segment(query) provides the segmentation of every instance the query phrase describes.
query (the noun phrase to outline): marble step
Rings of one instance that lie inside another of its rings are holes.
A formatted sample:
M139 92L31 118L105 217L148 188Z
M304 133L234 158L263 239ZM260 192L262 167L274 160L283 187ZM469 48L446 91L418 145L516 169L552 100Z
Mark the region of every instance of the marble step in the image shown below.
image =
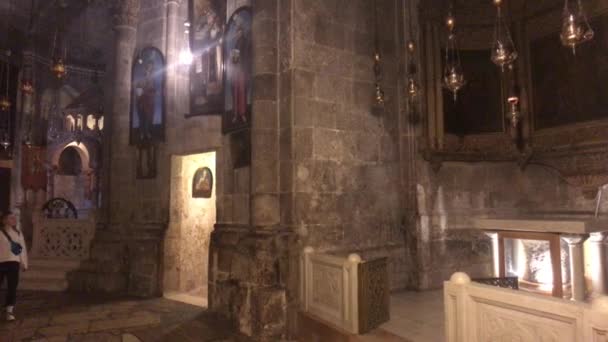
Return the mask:
M81 262L77 260L50 258L45 259L39 258L33 258L29 260L29 269L25 272L21 273L19 288L23 290L65 291L68 286L67 278L67 274L71 271L79 268Z

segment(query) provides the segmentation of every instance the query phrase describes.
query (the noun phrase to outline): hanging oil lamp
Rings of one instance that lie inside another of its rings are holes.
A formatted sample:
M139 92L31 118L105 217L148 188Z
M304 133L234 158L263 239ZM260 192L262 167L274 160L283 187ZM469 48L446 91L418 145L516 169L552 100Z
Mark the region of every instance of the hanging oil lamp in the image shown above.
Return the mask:
M419 91L419 86L416 79L417 70L414 58L415 48L415 44L413 40L409 40L407 44L407 48L409 57L408 74L406 89L408 98L411 100L413 100L418 97Z
M381 106L384 105L385 99L385 95L381 85L382 77L381 57L379 52L376 52L374 56L374 62L375 84L375 100L376 104Z
M34 93L34 89L32 81L26 79L21 82L21 86L20 88L23 94L30 95Z
M62 79L66 76L67 72L67 68L64 62L63 58L60 57L55 59L54 60L51 66L51 71L57 78L61 80Z
M506 116L512 127L512 128L516 129L521 119L520 104L520 88L517 81L516 73L514 65L510 64L508 67L511 76L509 81L510 85L507 100L507 111Z
M496 20L494 30L494 40L491 52L491 58L492 62L501 68L501 71L504 71L504 66L512 63L517 59L518 55L508 28L503 19L501 10L502 0L493 0L494 5L496 6L497 12Z
M11 144L10 139L10 135L8 129L2 132L2 136L0 140L0 145L4 148L2 149L7 150L10 146Z
M573 54L576 54L576 46L585 42L592 40L594 36L594 32L589 23L584 12L581 0L577 0L575 4L574 4L568 0L565 0L562 16L562 26L560 36L561 41L564 46L572 48Z
M379 107L383 107L385 102L385 94L382 88L382 81L383 75L382 64L382 60L379 48L379 39L377 15L377 6L375 1L374 3L374 42L375 46L374 59L374 68L373 66L375 81L375 88L374 95L375 105Z
M0 111L7 112L9 111L12 104L11 103L8 97L3 95L0 99Z
M443 86L454 94L454 101L456 101L458 92L466 83L463 71L462 70L455 31L455 20L450 11L446 19L446 26L448 30L448 36L445 57L445 63L443 77Z

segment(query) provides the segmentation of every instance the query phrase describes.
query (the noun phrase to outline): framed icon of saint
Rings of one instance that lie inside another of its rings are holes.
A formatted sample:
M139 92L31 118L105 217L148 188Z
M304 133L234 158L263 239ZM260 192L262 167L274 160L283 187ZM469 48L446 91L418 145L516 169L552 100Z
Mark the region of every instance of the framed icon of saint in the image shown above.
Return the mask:
M213 189L213 175L211 170L208 167L198 168L193 177L192 186L192 198L211 198Z
M190 47L193 58L190 68L190 112L185 116L210 115L221 115L224 110L224 62L222 45L225 25L226 9L226 0L189 0L189 17L190 27L189 31Z

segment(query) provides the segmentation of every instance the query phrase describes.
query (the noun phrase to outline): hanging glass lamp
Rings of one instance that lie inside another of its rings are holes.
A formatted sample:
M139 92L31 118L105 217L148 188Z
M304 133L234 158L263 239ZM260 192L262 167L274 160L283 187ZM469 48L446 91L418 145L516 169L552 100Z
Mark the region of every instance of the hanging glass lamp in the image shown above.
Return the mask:
M30 95L34 93L34 89L32 81L28 79L24 79L21 83L21 87L20 87L23 94Z
M7 150L10 146L11 144L10 139L10 135L8 129L4 130L3 130L0 137L0 145L4 148L2 149Z
M494 40L491 53L491 59L493 63L500 67L503 72L504 70L504 66L512 63L517 59L518 55L509 30L502 16L501 6L502 4L502 0L493 0L494 5L496 6L497 12L496 20L494 28Z
M447 44L445 52L445 61L443 77L443 86L447 89L452 92L454 96L454 100L456 100L458 91L466 84L466 82L460 61L460 57L457 44L457 38L454 30L455 24L455 20L451 13L446 17L446 26L448 30Z
M408 74L406 87L406 91L407 95L410 100L414 100L418 97L420 88L416 79L417 71L414 54L415 52L415 44L411 39L407 44L408 56L409 54L408 61L409 61L408 66Z
M572 48L573 54L576 54L576 46L585 42L592 40L594 36L594 32L589 23L584 12L581 0L571 1L565 0L562 16L562 26L560 36L561 41L564 46Z
M55 58L51 66L51 70L54 75L59 79L63 79L66 75L67 73L67 69L65 64L62 58Z

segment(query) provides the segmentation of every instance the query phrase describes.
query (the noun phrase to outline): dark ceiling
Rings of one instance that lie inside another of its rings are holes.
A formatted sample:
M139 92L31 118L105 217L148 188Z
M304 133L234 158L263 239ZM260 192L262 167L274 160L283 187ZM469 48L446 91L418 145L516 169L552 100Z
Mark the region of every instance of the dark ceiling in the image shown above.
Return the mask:
M4 31L4 37L0 36L0 40L4 50L7 46L16 52L20 51L28 45L32 46L38 55L50 58L54 45L57 52L64 46L68 56L68 63L91 67L98 67L106 64L108 54L107 47L111 45L112 34L111 25L111 17L109 13L108 5L112 1L94 0L1 0L0 5L0 32ZM5 25L9 26L8 31Z

